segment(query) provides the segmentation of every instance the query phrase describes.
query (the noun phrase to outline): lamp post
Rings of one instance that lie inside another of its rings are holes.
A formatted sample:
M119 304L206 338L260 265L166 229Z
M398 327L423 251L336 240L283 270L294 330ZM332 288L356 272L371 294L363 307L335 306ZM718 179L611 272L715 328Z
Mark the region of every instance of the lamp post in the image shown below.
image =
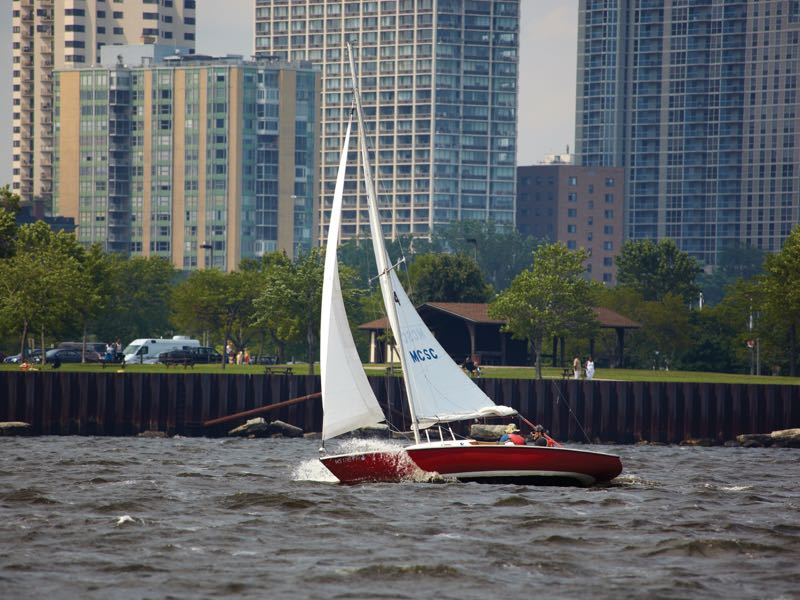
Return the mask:
M210 251L210 260L207 268L213 268L214 266L213 244L208 242L203 242L199 247L205 250Z

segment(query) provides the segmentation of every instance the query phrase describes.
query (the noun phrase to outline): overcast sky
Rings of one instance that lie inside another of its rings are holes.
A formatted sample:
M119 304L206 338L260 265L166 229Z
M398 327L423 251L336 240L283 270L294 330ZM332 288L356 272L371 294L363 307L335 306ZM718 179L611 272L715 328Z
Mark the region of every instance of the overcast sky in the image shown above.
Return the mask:
M547 154L563 151L568 144L572 148L574 141L575 78L577 38L577 0L521 0L519 110L518 165L536 164ZM251 55L253 51L253 17L252 0L199 0L197 14L197 52L214 55L233 54ZM0 0L0 122L0 185L11 182L11 0Z

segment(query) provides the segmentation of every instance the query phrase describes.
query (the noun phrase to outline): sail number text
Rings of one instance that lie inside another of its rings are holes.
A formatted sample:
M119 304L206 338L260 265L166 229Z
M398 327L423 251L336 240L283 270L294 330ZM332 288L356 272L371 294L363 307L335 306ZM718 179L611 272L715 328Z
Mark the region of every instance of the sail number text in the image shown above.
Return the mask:
M424 349L420 349L414 350L409 351L410 356L414 362L423 362L427 360L433 360L439 358L434 349L432 348L428 348Z

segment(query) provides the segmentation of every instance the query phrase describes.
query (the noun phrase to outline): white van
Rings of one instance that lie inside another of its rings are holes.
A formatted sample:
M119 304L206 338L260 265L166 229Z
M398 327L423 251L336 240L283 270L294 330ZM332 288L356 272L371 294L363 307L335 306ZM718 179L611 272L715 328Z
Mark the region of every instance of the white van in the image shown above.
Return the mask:
M200 342L187 336L175 336L170 339L155 339L149 338L137 339L131 342L123 351L125 363L132 364L153 364L157 362L160 354L171 350L180 349L192 349L200 347Z

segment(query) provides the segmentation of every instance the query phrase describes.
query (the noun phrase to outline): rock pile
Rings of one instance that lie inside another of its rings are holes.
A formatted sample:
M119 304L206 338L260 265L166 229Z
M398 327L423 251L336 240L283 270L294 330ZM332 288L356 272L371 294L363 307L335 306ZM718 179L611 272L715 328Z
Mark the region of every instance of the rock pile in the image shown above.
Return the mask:
M275 438L286 437L303 437L303 429L278 420L267 423L264 418L259 417L247 421L246 423L229 431L228 436L255 438L271 437Z
M744 434L737 436L736 441L743 447L777 447L800 448L800 428L775 431L768 434Z

